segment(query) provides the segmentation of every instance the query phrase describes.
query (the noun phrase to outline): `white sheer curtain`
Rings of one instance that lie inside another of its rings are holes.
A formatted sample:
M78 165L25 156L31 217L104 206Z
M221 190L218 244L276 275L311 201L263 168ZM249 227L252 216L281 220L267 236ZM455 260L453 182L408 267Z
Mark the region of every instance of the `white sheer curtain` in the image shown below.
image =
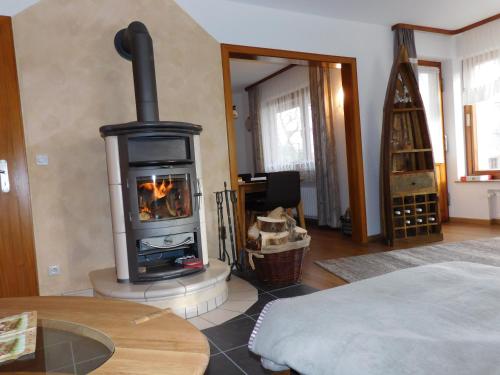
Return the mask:
M265 172L292 170L298 170L304 180L314 180L315 176L314 145L313 147L310 93L310 92L308 85L297 90L261 103L261 137Z
M495 50L475 56L463 59L462 65L463 73L463 104L468 105L486 101L494 98L500 96L500 50Z
M443 139L443 131L441 105L441 92L439 68L428 66L419 66L418 70L419 80L418 79L420 93L423 101L431 139L435 164L436 163L445 163L445 157Z

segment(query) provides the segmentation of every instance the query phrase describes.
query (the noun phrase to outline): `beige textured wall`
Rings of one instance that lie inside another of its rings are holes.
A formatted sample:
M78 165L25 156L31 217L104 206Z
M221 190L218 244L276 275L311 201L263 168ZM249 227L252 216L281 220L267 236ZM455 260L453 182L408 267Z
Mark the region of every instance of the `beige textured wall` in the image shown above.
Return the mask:
M102 125L136 120L131 64L116 53L113 44L114 33L135 19L146 23L153 38L161 119L193 122L203 125L202 149L210 254L216 255L216 219L212 192L220 188L229 174L220 53L220 45L171 0L44 0L14 17L13 21L26 139L41 294L53 294L89 288L88 271L114 265L111 225L104 144L97 129ZM61 276L48 277L47 269L50 264L60 264ZM35 154L48 154L49 166L36 166Z

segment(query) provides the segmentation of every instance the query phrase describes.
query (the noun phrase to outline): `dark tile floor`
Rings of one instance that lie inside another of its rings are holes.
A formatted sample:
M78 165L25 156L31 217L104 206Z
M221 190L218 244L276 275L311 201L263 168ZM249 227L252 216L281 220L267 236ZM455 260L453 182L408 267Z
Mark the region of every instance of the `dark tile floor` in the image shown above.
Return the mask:
M238 276L245 278L255 286L259 292L259 300L244 313L221 325L203 330L202 332L207 336L210 344L211 356L206 375L237 375L246 374L250 375L267 374L271 374L271 372L265 370L260 364L260 358L249 351L247 346L250 335L261 311L267 303L278 298L285 298L298 296L308 294L318 290L303 284L297 284L290 286L279 288L274 288L260 284L259 282L247 275L238 274Z

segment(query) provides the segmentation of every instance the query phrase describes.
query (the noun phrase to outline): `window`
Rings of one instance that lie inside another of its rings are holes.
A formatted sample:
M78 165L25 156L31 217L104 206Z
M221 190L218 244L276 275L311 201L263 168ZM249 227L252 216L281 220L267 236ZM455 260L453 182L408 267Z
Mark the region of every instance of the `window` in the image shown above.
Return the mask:
M463 60L464 115L466 144L467 166L467 174L472 175L490 174L500 179L500 50Z
M308 179L314 175L314 153L312 129L312 120L309 87L305 87L298 90L263 103L261 111L261 124L264 165L266 172L290 170L297 170L301 172L303 178Z
M473 105L466 105L464 110L467 157L467 166L468 174L472 175L491 174L500 179L500 98L477 103Z

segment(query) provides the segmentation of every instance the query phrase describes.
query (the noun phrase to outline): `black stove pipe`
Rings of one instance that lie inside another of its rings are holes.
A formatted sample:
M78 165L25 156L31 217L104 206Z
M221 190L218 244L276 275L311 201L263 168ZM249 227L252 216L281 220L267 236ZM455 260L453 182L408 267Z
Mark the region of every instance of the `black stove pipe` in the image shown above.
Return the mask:
M159 121L159 115L155 72L153 47L151 37L145 25L137 21L133 21L128 27L117 32L114 42L116 49L121 56L132 61L133 72L137 115L138 122L150 122Z

